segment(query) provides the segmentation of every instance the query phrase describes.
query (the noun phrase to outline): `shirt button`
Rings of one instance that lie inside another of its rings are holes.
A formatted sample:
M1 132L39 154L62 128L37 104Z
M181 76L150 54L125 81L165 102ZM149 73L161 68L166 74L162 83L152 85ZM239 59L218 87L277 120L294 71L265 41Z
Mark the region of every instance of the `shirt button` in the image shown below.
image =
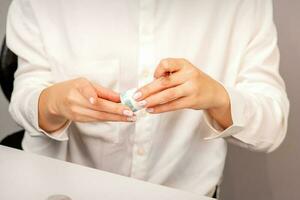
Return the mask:
M139 147L137 150L137 154L140 156L143 156L145 153L145 149L143 147Z

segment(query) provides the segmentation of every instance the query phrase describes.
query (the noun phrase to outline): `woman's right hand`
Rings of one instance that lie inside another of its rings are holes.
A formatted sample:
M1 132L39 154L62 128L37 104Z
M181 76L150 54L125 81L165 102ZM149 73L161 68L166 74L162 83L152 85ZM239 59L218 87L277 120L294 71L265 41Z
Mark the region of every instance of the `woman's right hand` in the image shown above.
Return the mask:
M39 127L50 133L62 128L69 120L79 122L111 121L115 121L132 122L136 120L134 113L128 107L121 104L119 95L113 91L93 83L84 78L78 78L58 83L57 83L43 90L39 98Z

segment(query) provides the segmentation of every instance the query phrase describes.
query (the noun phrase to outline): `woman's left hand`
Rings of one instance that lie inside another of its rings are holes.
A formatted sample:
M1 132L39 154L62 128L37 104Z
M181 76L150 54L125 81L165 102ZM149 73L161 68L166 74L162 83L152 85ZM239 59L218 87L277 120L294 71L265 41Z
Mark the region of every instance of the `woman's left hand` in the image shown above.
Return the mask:
M210 115L225 128L229 127L232 123L230 108L230 99L224 87L218 82L200 70L188 61L184 59L167 58L169 59L163 59L158 65L154 74L155 80L141 88L135 93L134 97L138 102L139 105L147 108L147 111L151 113L160 113L188 108L200 110L207 110Z

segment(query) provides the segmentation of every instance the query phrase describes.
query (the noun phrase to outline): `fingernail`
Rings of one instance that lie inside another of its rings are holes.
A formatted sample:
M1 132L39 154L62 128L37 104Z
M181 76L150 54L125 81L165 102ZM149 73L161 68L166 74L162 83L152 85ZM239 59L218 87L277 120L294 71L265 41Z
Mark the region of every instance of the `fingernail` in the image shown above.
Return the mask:
M133 96L133 97L135 100L139 99L142 95L142 93L140 92L136 92Z
M128 121L135 122L137 118L134 116L132 117L128 117L127 119Z
M144 107L147 103L147 101L145 100L143 100L136 103L141 107Z
M89 100L90 103L93 104L95 103L95 99L92 97L90 97Z
M153 113L154 111L154 109L152 108L148 108L147 107L146 112Z
M129 110L124 110L123 113L123 115L131 117L133 116L133 112Z

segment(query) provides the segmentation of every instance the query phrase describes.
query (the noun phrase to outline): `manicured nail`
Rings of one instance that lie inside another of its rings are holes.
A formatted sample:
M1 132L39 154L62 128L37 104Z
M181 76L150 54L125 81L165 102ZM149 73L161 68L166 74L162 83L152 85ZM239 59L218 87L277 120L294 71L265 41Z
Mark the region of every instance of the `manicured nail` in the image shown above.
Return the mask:
M136 103L141 107L144 107L147 103L147 101L145 100L143 100Z
M137 116L132 116L134 117L128 117L127 120L133 122L135 122L137 118L135 117Z
M123 115L131 117L133 116L133 112L129 110L124 110L123 113Z
M139 99L142 95L142 93L140 92L136 92L133 96L133 97L135 100Z
M148 108L147 107L146 112L151 113L155 112L154 111L154 109L152 108Z
M89 100L90 103L93 104L95 103L95 99L92 97L90 97Z

